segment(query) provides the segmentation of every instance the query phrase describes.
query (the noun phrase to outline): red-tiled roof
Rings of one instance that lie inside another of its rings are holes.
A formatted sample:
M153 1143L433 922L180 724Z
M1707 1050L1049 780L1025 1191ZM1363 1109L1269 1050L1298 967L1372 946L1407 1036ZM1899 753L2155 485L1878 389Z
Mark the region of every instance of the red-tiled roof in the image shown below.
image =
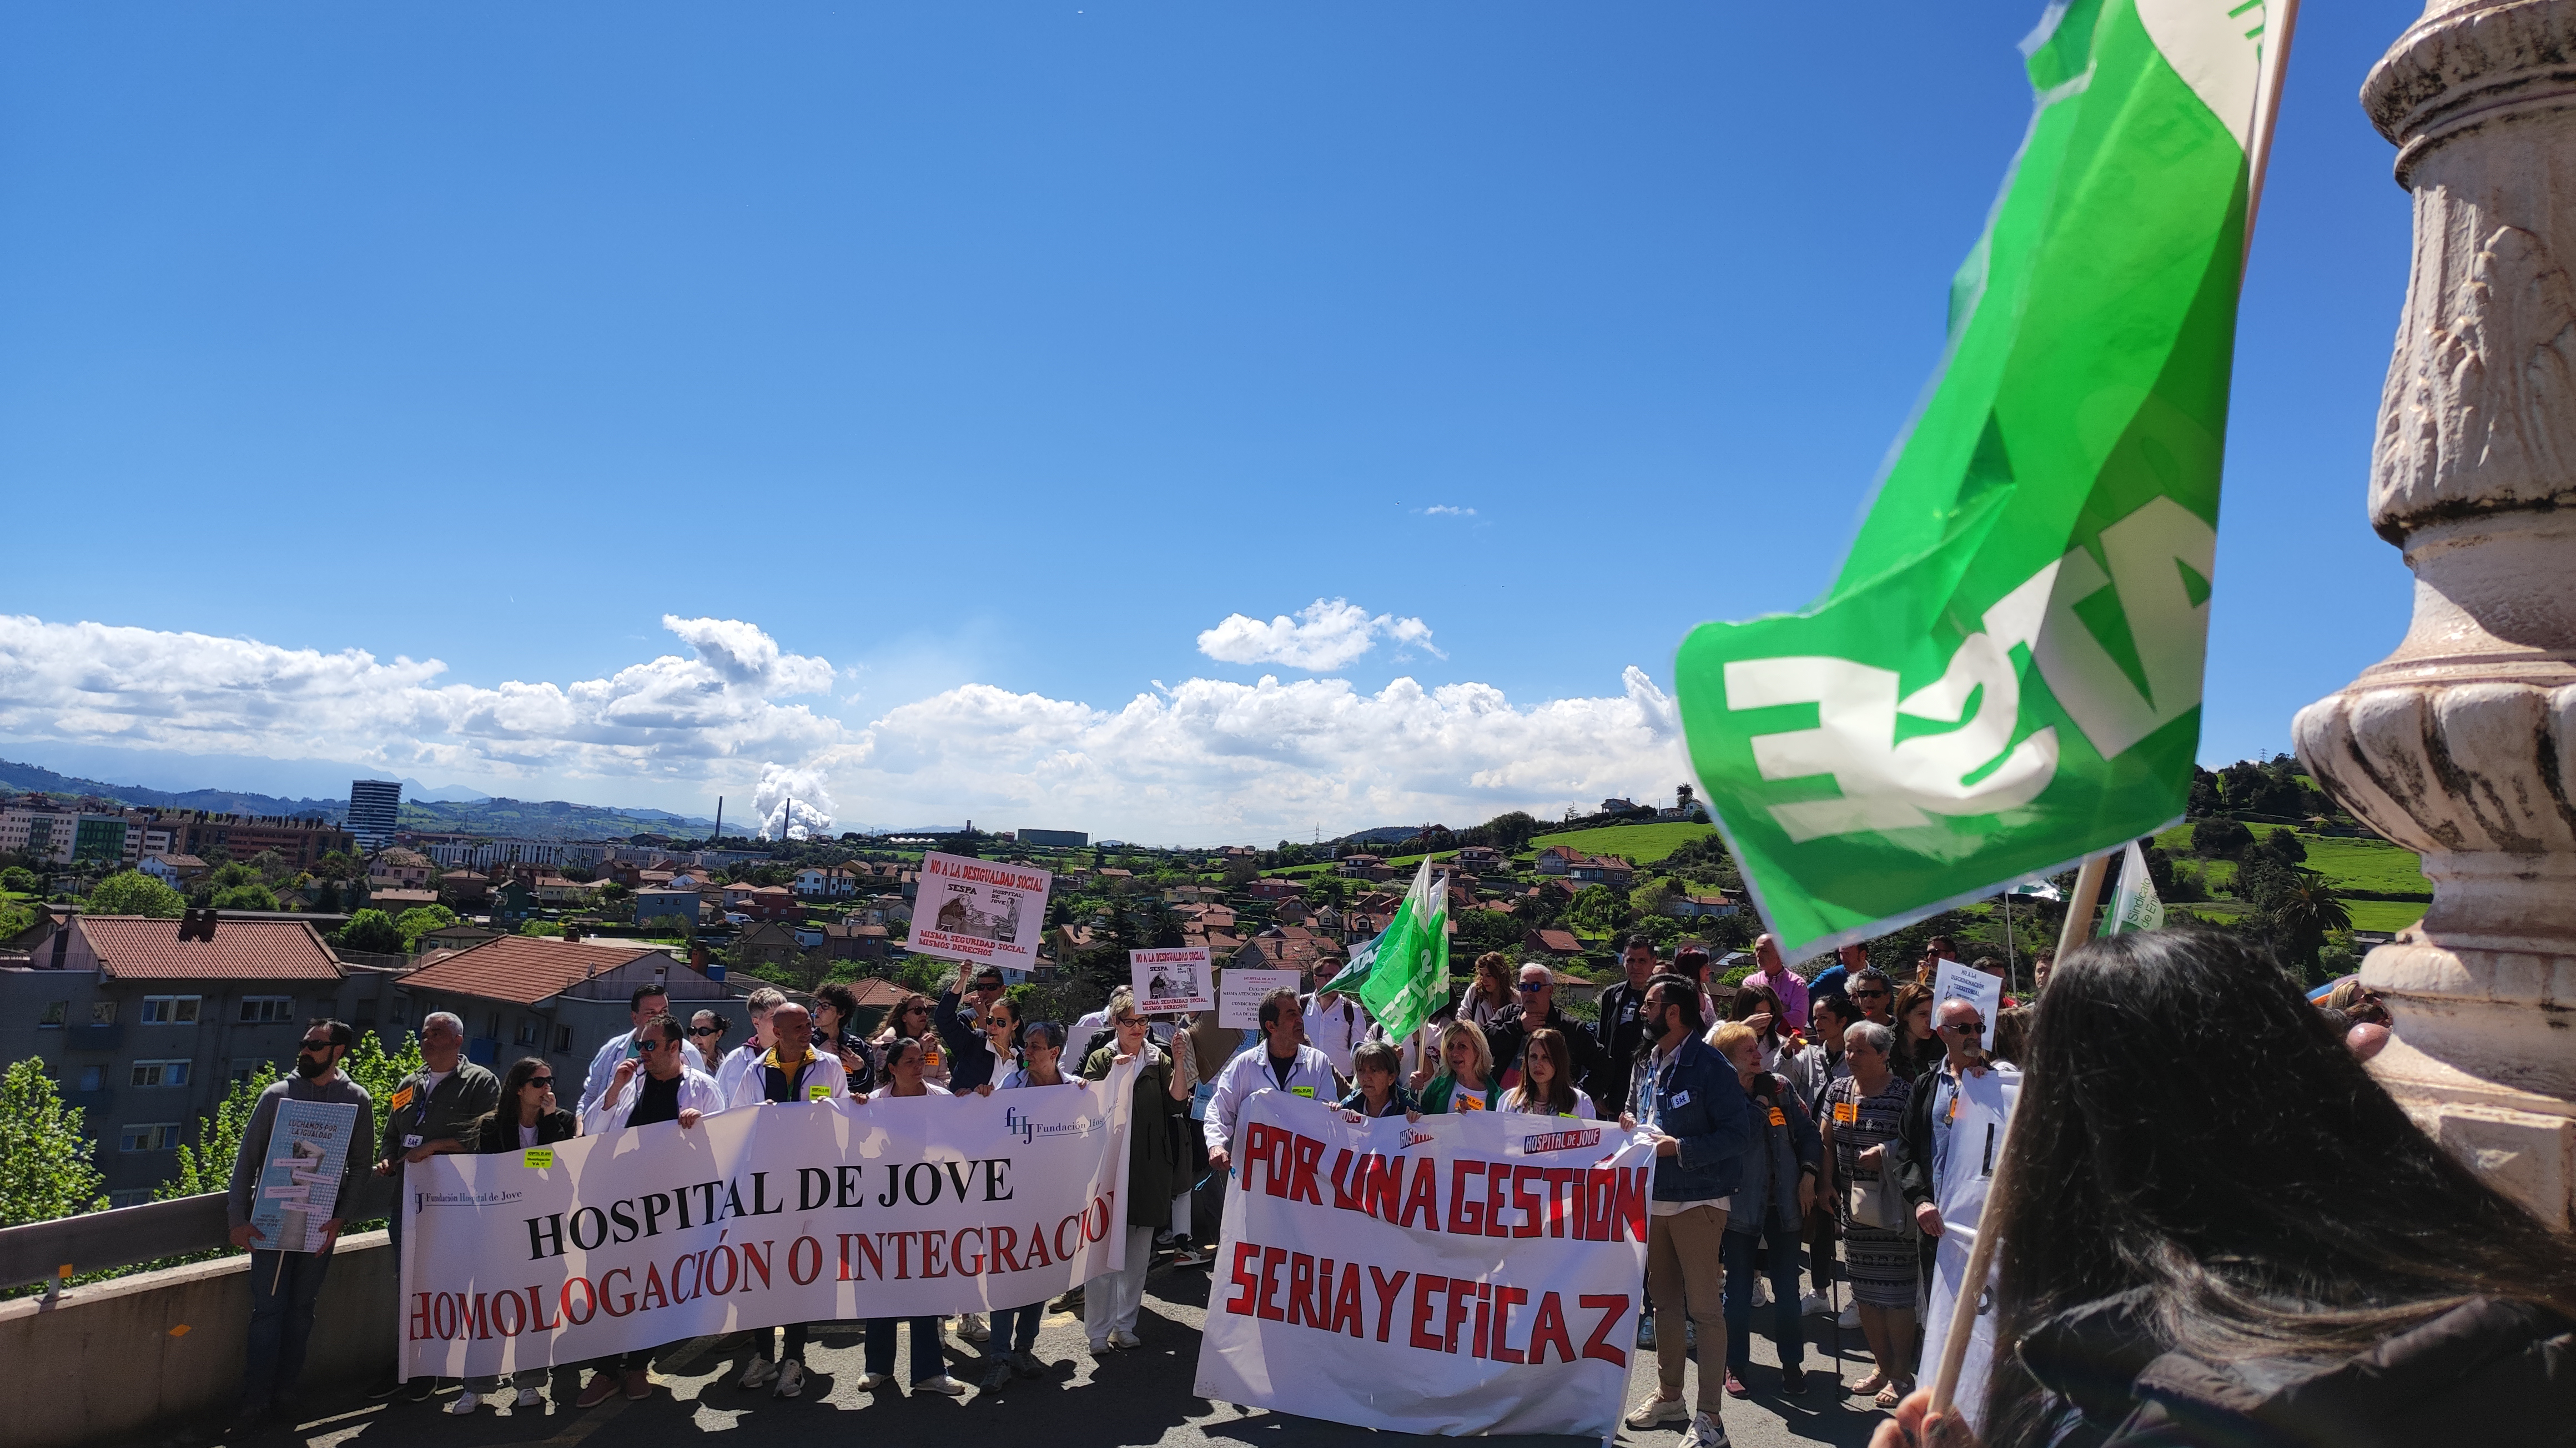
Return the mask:
M180 940L181 919L78 916L76 926L108 976L121 979L199 979L338 980L344 975L341 964L308 922L220 919L209 940Z
M891 981L871 977L849 983L857 1004L861 1008L881 1006L890 1007L910 993L905 988Z
M617 968L655 950L566 942L560 939L505 935L419 967L401 980L404 987L419 991L445 991L529 1005L555 995L592 975Z

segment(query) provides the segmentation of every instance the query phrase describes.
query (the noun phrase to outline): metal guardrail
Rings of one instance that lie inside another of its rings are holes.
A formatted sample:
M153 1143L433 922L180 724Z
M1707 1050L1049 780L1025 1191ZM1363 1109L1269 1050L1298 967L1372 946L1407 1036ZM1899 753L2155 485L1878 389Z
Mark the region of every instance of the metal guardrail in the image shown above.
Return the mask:
M224 1193L209 1193L0 1229L0 1289L40 1281L58 1283L70 1274L102 1271L220 1248L229 1244Z

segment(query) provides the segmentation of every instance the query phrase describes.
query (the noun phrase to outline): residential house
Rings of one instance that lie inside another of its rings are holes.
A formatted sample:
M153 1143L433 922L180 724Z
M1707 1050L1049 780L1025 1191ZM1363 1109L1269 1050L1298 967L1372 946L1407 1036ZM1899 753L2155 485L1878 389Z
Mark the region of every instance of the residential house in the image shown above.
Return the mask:
M520 1056L538 1055L557 1071L559 1103L572 1104L590 1059L607 1039L630 1028L629 1006L633 988L650 983L664 986L682 1020L698 1005L712 1006L742 993L706 977L662 949L627 943L504 935L422 965L399 978L398 990L408 1003L400 1018L412 1024L441 1009L455 1014L465 1023L467 1058L501 1072Z
M1606 814L1633 813L1639 808L1633 801L1625 798L1612 797L1604 799L1601 804L1600 812Z
M1465 873L1479 875L1500 873L1506 868L1507 860L1503 852L1496 848L1484 846L1467 846L1461 848L1456 855L1456 868Z
M728 912L744 914L754 921L785 921L801 917L794 893L784 886L757 886L737 900L734 891L736 887L727 887L726 898Z
M808 950L820 950L829 959L837 961L857 960L874 961L887 959L892 936L885 925L864 923L825 923L797 929L801 943L810 932L815 940L805 945Z
M491 887L488 877L472 870L458 869L445 872L438 880L440 896L451 908L463 911L482 908L489 903Z
M368 861L367 878L371 892L381 889L430 889L438 871L427 856L409 848L391 847L380 851Z
M1583 856L1569 863L1565 876L1580 885L1601 884L1621 892L1632 887L1634 867L1623 858L1612 856Z
M1275 925L1246 938L1230 958L1231 963L1244 968L1301 970L1309 973L1309 979L1319 979L1312 972L1337 968L1345 954L1338 942L1300 927Z
M289 1071L305 1020L324 1015L373 1030L388 1009L393 972L343 964L308 921L232 918L214 911L191 911L178 920L49 913L31 954L0 960L0 1060L42 1059L71 1106L80 1106L111 1201L120 1206L144 1200L176 1171L175 1148L196 1136L232 1084L267 1066Z
M742 964L771 966L794 965L801 951L795 931L785 924L770 920L743 929L736 942Z
M194 855L172 854L156 855L146 854L136 865L140 872L182 891L187 890L210 871L206 863Z
M492 924L514 928L537 915L540 908L531 890L520 881L513 879L502 882L493 888L489 902L489 919Z
M1382 857L1365 853L1356 853L1340 857L1336 864L1336 873L1344 878L1360 878L1379 880L1390 878L1392 872L1376 873L1387 868Z
M693 928L700 920L702 899L699 891L693 889L643 888L634 893L635 913L632 921L640 927L655 919L671 919L684 921Z
M1302 896L1304 887L1301 881L1291 878L1266 877L1254 880L1244 887L1244 893L1249 899L1274 901Z
M557 875L545 874L536 877L531 883L531 892L540 904L557 908L576 908L588 905L593 897L594 887L587 883L573 881Z
M1575 958L1585 954L1583 945L1577 937L1564 929L1531 929L1525 933L1523 943L1526 950L1561 958Z
M1543 876L1565 876L1574 860L1584 858L1583 852L1564 846L1550 846L1541 849L1536 853L1533 867L1536 873Z
M436 905L441 902L437 891L424 888L384 888L372 890L366 902L367 907L380 910L398 918L407 911Z
M861 877L858 872L840 866L819 866L800 869L793 878L793 894L802 897L816 899L832 899L847 898L856 895Z
M1739 913L1739 906L1720 891L1708 894L1675 896L1666 901L1663 913L1671 917L1684 920L1730 916Z

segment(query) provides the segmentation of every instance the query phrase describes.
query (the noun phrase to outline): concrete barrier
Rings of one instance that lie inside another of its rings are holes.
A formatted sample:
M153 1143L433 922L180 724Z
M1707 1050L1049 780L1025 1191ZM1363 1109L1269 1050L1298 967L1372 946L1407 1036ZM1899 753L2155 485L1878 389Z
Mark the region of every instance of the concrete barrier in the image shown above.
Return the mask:
M235 1256L72 1288L50 1305L36 1297L0 1302L0 1361L8 1364L11 1383L4 1440L11 1448L73 1448L145 1442L188 1428L201 1442L229 1423L239 1407L250 1304L249 1257ZM384 1231L343 1238L319 1299L303 1390L329 1380L371 1382L394 1360L396 1265Z

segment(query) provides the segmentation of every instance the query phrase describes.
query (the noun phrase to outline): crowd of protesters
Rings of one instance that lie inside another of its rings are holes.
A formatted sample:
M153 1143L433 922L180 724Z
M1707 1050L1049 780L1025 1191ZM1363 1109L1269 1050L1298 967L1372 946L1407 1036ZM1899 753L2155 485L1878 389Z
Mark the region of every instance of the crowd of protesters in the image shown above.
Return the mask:
M1075 1023L1025 1020L994 969L971 969L934 997L906 993L867 1036L847 986L825 985L801 1002L767 986L745 998L748 1038L725 1051L728 1019L703 1010L684 1029L656 987L635 992L632 1025L591 1061L576 1103L558 1104L552 1068L528 1057L499 1077L461 1058L462 1024L442 1013L423 1022L423 1067L397 1089L371 1167L389 1177L440 1152L508 1152L665 1121L687 1130L717 1112L870 1098L966 1095L1098 1081L1133 1060L1124 1266L1066 1294L982 1314L865 1321L863 1390L887 1388L906 1332L913 1389L955 1396L1042 1375L1036 1333L1049 1308L1078 1311L1094 1355L1134 1348L1148 1268L1208 1261L1244 1104L1274 1089L1338 1108L1350 1119L1493 1111L1610 1121L1654 1141L1646 1283L1637 1344L1656 1355L1656 1385L1623 1419L1632 1430L1683 1424L1683 1448L1725 1448L1724 1400L1756 1391L1750 1348L1758 1310L1777 1349L1776 1394L1804 1396L1808 1317L1860 1333L1873 1369L1847 1389L1940 1441L1966 1441L1956 1419L1926 1421L1915 1383L1947 1157L1947 1127L1967 1078L2071 1049L2034 1005L2055 963L2039 959L2028 1002L2004 995L1991 1030L1977 1002L1936 998L1934 966L1959 954L1942 936L1892 972L1852 945L1802 977L1764 935L1742 977L1727 985L1705 951L1686 946L1666 961L1644 936L1624 942L1623 973L1586 1017L1564 1009L1552 970L1485 954L1457 996L1420 1029L1393 1040L1346 994L1276 990L1259 1002L1257 1029L1146 1013L1127 989ZM327 1253L259 1253L243 1417L253 1423L284 1409L301 1366ZM282 1099L368 1102L337 1068L351 1041L348 1027L324 1020L307 1029L297 1074L260 1098L260 1113ZM793 1399L804 1390L811 1323L754 1331L736 1387ZM2384 1004L2352 991L2307 1015L2357 1070L2387 1031ZM2036 1365L1995 1379L2019 1415L2001 1442L2126 1441L2033 1435L2042 1404L2063 1418L2073 1392ZM649 1396L648 1349L593 1363L575 1405ZM467 1382L447 1411L540 1404L547 1372ZM2498 1203L2426 1143L2416 1173L2493 1220ZM2006 1256L2007 1322L2035 1323L2076 1299L2016 1282ZM248 1215L256 1114L232 1183L234 1239L252 1247ZM973 1386L948 1371L945 1336L979 1347ZM437 1384L387 1372L375 1395L428 1398ZM2576 1306L2576 1277L2545 1277L2545 1306ZM1684 1402L1684 1365L1695 1354L1704 1366L1695 1399ZM2271 1069L2258 1050L2228 1055L2239 1074ZM2211 1309L2233 1331L2254 1309ZM2058 973L2095 990L2097 967ZM2237 1030L2215 1001L2204 1015Z

